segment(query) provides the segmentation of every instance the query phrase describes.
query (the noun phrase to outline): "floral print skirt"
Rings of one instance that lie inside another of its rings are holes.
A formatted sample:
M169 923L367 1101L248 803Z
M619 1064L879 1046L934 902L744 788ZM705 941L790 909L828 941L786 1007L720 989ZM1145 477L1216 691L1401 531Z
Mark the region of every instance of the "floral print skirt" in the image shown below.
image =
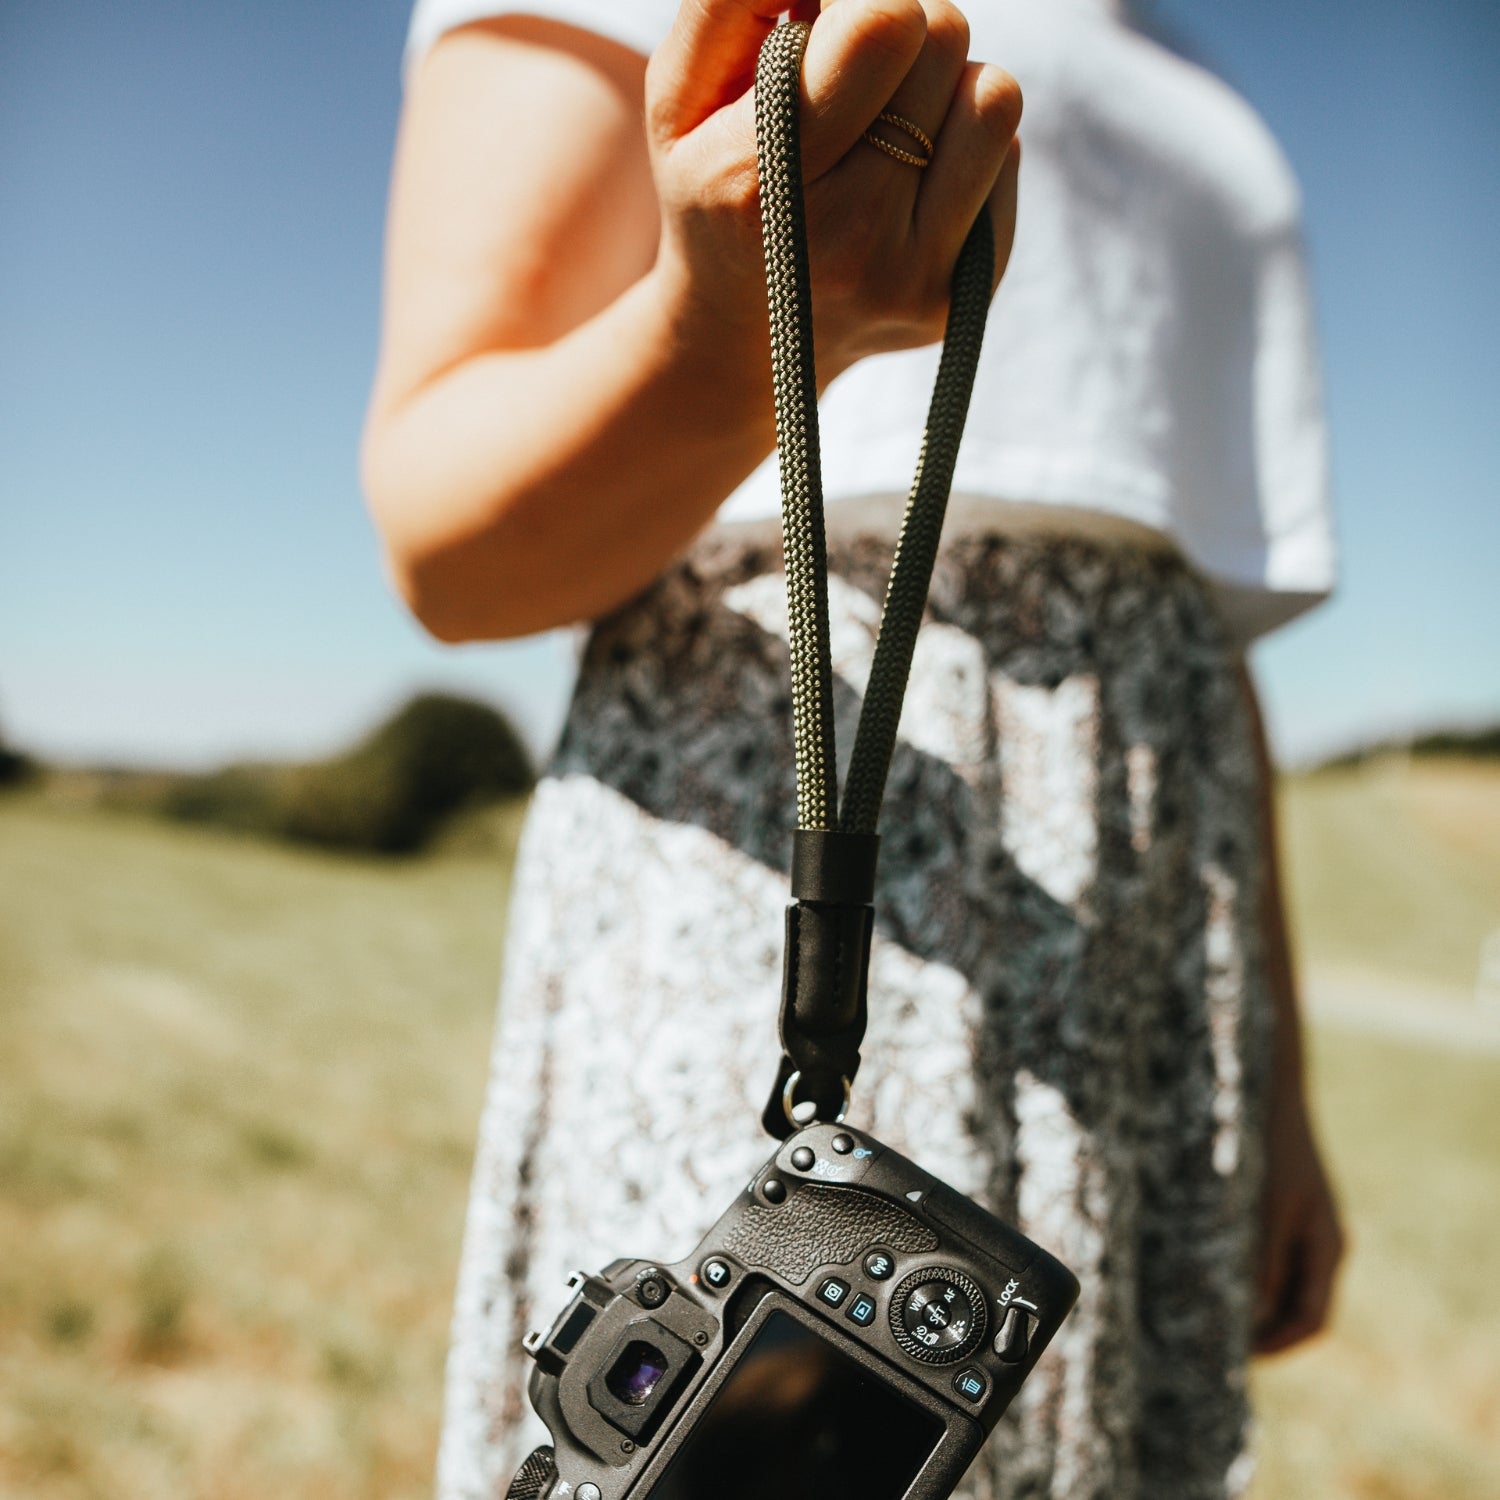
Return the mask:
M1255 767L1234 652L1203 584L1176 555L1127 542L969 533L942 548L884 804L868 1031L850 1118L1021 1228L1076 1271L1082 1299L957 1492L965 1500L1196 1500L1242 1494L1248 1481L1246 1366L1271 1021L1257 926L1260 874ZM566 1275L624 1256L683 1258L772 1148L758 1123L779 1059L776 1029L794 792L784 587L778 542L712 531L647 593L594 629L560 748L536 793L516 866L501 1004L457 1294L439 1477L440 1500L492 1500L545 1432L529 1409L521 1337L561 1309ZM856 536L830 545L830 604L840 753L849 753L889 564L889 540Z

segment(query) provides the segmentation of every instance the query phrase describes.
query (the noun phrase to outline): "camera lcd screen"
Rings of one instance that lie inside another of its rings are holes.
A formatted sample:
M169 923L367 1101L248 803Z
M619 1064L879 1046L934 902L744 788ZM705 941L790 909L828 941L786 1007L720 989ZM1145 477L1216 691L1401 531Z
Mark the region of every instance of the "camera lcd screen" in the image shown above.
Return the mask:
M730 1376L698 1418L693 1432L648 1493L652 1500L900 1500L944 1434L944 1423L874 1376L798 1320L780 1311L771 1314L742 1354Z

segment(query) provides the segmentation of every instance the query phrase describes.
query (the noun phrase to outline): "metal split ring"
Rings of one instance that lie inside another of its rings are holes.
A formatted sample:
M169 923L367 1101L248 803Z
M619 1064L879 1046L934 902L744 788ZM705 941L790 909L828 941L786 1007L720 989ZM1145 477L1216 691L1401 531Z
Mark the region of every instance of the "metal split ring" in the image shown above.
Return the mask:
M800 1129L817 1122L816 1112L803 1119L799 1119L796 1112L798 1108L811 1106L816 1111L815 1101L807 1100L800 1106L795 1101L795 1092L803 1073L795 1069L789 1076L783 1089L782 1104L786 1119L793 1129ZM840 1123L845 1119L851 1098L851 1080L846 1076L842 1076L843 1102L831 1123Z

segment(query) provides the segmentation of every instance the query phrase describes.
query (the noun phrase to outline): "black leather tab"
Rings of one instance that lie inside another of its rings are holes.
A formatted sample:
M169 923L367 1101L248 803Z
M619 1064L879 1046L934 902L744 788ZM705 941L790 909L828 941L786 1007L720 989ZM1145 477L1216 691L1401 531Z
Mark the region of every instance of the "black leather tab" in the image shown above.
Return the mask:
M866 1027L868 969L874 912L870 905L829 905L795 902L787 907L786 936L780 1030L784 1054L774 1091L762 1116L766 1130L777 1139L784 1139L794 1127L786 1116L782 1095L793 1072L801 1074L795 1098L816 1103L818 1119L834 1120L845 1105L846 1086L854 1080L859 1066L859 1050Z
M809 1037L843 1036L857 1022L861 1037L864 1029L863 1007L874 909L867 905L824 905L798 901L788 906L784 979L783 1029L787 1019L787 1006L799 1032Z

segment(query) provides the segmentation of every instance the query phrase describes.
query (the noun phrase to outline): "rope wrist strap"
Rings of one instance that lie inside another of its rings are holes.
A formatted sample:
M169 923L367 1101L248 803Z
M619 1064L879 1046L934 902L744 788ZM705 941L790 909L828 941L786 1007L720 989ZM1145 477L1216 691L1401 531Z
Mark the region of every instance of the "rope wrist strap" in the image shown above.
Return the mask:
M947 328L918 464L896 549L841 808L837 799L826 550L799 133L802 59L811 26L789 22L774 28L761 47L755 81L758 168L768 291L788 604L798 816L794 837L780 1029L784 1056L762 1122L779 1139L810 1119L838 1119L847 1105L865 1027L878 836L876 826L980 351L990 297L995 247L988 209L980 211L954 266Z

